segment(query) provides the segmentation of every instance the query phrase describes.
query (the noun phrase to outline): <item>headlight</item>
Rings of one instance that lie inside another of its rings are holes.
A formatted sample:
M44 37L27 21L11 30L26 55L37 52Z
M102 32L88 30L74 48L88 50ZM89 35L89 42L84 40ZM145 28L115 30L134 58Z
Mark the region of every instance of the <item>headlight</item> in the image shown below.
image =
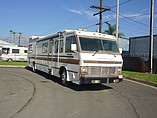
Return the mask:
M120 66L117 71L119 75L122 74L122 68Z
M81 66L81 74L84 75L88 75L89 73L89 67L87 67L83 66L82 68Z

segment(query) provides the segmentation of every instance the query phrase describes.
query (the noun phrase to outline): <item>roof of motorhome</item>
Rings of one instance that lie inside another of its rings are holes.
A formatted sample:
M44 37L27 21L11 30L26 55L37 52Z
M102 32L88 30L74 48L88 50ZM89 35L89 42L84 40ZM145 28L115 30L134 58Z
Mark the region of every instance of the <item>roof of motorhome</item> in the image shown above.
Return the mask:
M30 40L37 39L45 39L53 37L58 37L60 32L61 34L65 33L66 35L77 34L79 36L87 36L100 37L112 39L116 39L116 37L112 35L105 34L96 32L91 32L83 30L63 30L65 31L58 32L54 34L51 34L47 36L32 36L29 38Z
M14 47L14 45L10 46L9 45L7 46L1 46L1 48L10 48L14 49L12 48L17 49L27 49L29 47L22 47L24 46L20 47L15 45Z
M99 37L100 37L112 39L116 39L116 37L112 35L109 35L97 32L87 32L81 31L77 31L78 35L82 36L80 35L85 36L83 35L87 36L91 36L96 37L94 36Z
M30 36L29 39L32 40L42 38L46 36Z

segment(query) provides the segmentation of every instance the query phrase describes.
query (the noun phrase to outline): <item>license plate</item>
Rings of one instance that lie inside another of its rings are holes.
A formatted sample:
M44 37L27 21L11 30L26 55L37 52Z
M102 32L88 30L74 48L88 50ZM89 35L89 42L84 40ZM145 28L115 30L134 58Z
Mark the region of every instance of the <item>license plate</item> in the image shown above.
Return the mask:
M100 83L100 80L92 80L91 83L96 84Z

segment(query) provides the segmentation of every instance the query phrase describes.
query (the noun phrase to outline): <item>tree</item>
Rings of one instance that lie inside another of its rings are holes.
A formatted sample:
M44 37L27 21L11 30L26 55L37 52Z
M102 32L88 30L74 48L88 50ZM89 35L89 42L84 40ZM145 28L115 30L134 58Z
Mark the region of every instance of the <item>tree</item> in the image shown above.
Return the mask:
M10 30L9 30L10 34L14 31Z
M13 45L14 43L16 32L12 32L13 36L14 34Z
M12 43L11 39L12 37L12 32L14 31L10 30L9 29L10 35L10 43Z
M112 25L108 23L107 22L108 28L108 30L105 30L104 33L107 34L116 36L116 25ZM124 38L126 36L122 33L118 33L118 37L120 38Z

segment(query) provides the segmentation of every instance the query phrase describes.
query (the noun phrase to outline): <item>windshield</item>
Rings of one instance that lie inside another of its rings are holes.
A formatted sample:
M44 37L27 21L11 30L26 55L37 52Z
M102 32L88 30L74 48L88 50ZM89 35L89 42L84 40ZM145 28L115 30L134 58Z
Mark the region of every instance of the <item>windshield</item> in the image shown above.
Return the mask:
M112 41L105 39L107 40L102 39L90 38L80 37L80 42L82 50L83 51L104 51L108 52L119 53L119 52L116 41Z

